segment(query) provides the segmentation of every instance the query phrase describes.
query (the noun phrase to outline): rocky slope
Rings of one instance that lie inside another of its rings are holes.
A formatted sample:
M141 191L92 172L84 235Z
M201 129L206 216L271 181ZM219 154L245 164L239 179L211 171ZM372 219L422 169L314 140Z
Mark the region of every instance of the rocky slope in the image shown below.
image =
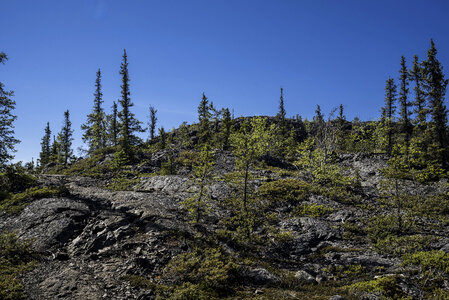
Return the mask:
M187 176L177 175L138 177L128 191L107 190L108 181L79 176L43 175L39 179L42 186L66 186L70 192L66 197L36 199L17 216L0 212L0 233L15 232L22 239L31 238L39 265L21 277L29 299L153 299L159 296L170 296L170 292L162 292L149 284L136 284L129 280L128 274L158 284L170 284L166 275L169 262L182 253L191 252L197 240L204 240L215 235L227 226L222 222L232 214L225 202L235 193L235 186L219 178L233 169L233 157L228 153L219 153L215 170L216 181L209 187L213 206L201 225L192 224L180 202L193 194L197 188ZM270 224L279 234L272 234L265 225L257 227L256 232L262 242L244 249L231 239L217 238L216 244L239 265L238 284L234 285L235 293L228 298L263 298L307 299L313 294L319 299L354 299L361 297L380 300L382 292L370 291L357 295L349 289L337 289L344 285L348 286L362 278L368 280L394 274L395 284L401 295L419 299L426 293L415 279L420 276L414 271L416 267L404 267L401 255L380 251L367 237L364 228L373 216L390 213L391 208L379 205L379 183L382 178L379 171L385 164L385 156L342 155L339 164L350 173L358 172L359 186L353 190L350 201L324 193L311 191L296 204L288 201L266 209L277 218ZM264 184L289 179L302 180L300 173L276 168L257 169L252 185L256 190ZM424 233L430 239L426 249L449 251L449 227L440 224ZM449 193L447 182L443 180L424 186L410 186L409 192L419 191L427 195ZM299 204L305 207L326 207L327 212L315 214L294 214ZM449 283L444 279L440 286L444 290Z

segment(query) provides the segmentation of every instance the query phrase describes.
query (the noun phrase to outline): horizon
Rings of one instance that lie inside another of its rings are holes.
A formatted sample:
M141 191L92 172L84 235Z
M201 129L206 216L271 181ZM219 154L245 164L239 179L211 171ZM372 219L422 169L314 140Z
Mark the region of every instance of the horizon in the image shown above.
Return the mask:
M2 6L7 13L0 21L0 25L5 29L1 51L5 52L9 59L0 69L0 82L15 93L16 108L15 135L22 142L16 146L14 162L37 160L46 123L50 122L52 135L60 131L65 109L70 111L75 140L73 144L74 154L79 155L77 148L82 146L80 125L84 123L93 106L96 72L100 67L102 75L103 109L110 114L112 103L120 97L120 80L119 71L123 49L128 52L131 98L134 105L132 112L147 126L150 104L157 109L158 125L168 130L185 122L192 123L197 121L197 108L203 92L216 107L234 109L235 116L272 115L277 113L281 85L284 90L284 99L288 118L298 114L309 121L313 117L316 105L320 105L324 115L343 103L347 119L375 120L379 117L384 98L385 81L389 76L398 79L401 55L405 56L410 69L414 53L424 60L433 37L438 51L438 57L444 68L449 66L449 21L445 15L449 8L449 2L399 1L391 2L329 1L192 1L188 3L180 1L135 1L128 3L117 1L39 1L4 1Z

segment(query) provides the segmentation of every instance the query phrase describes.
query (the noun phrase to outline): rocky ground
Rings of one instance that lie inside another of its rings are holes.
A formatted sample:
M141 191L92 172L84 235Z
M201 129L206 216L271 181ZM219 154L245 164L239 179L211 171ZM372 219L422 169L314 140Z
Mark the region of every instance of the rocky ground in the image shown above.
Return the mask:
M68 187L70 193L64 197L36 199L17 216L0 212L0 232L16 232L20 238L32 238L39 264L32 270L21 277L29 299L154 299L158 293L150 287L143 288L132 284L124 276L131 274L158 282L164 269L172 258L181 253L190 251L192 243L199 235L215 234L223 225L221 221L230 214L225 205L221 205L233 192L235 188L224 181L218 180L209 188L214 205L202 226L195 226L188 221L188 215L179 202L190 196L196 188L186 175L176 175L139 177L135 184L127 191L116 191L105 188L109 181L79 176L53 175L41 175L39 179L41 185ZM360 186L354 194L358 203L336 200L329 196L311 193L300 203L322 205L331 209L328 213L318 216L301 216L292 214L291 204L279 205L271 210L279 217L273 226L289 235L284 240L276 238L260 229L259 235L268 241L252 252L258 262L244 265L240 272L242 294L237 294L236 298L256 297L269 299L273 297L268 288L275 287L292 291L282 296L286 299L308 299L295 287L289 287L279 283L284 280L275 269L294 274L294 284L304 283L304 288L319 295L319 286L340 280L355 281L361 276L365 277L395 274L398 285L405 296L418 299L423 297L423 290L404 272L401 257L379 251L359 232L353 228L363 227L374 214L388 213L389 207L378 206L380 171L386 161L384 156L345 155L340 158L340 165L347 168L348 173L358 172ZM257 190L263 183L288 178L296 178L294 173L284 174L272 168L257 171L260 176L251 182ZM439 237L431 242L430 249L441 249L449 252L449 230L446 225L426 234ZM233 170L233 156L223 154L216 166L216 177ZM427 194L449 192L446 180L420 187ZM223 240L220 244L230 256L238 258L245 255L240 248ZM341 296L329 294L326 299L347 299L351 297L349 292ZM379 293L365 293L366 299L382 299Z

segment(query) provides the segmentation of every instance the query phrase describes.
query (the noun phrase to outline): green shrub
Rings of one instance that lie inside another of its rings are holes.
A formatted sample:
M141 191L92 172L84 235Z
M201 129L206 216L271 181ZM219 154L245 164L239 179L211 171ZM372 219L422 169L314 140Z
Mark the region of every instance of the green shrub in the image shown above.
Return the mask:
M435 238L431 236L427 236L416 234L417 235L403 236L399 236L389 235L384 238L377 239L376 244L375 242L374 247L380 252L388 254L400 255L404 254L418 251L426 249L430 246L431 242L435 240Z
M232 258L226 255L221 249L213 248L202 249L198 248L193 251L179 255L172 259L166 267L164 271L164 277L174 283L179 291L174 293L180 293L180 290L186 290L182 293L191 293L200 290L203 292L212 293L216 295L229 295L233 293L232 287L238 274L239 266L233 262Z
M319 204L304 204L297 207L296 214L299 216L308 216L314 218L320 217L325 215L333 211L333 209Z
M0 235L0 299L8 299L12 300L21 299L25 299L26 295L22 285L18 279L19 274L29 271L36 264L33 258L31 250L31 241L28 240L24 241L19 241L15 234L10 233Z
M4 172L0 174L0 191L16 193L21 192L30 187L36 185L37 180L33 176L28 174L26 170L18 164L15 164L5 167Z
M384 277L380 277L376 279L368 281L358 282L351 285L344 287L347 289L356 294L360 294L363 292L374 293L382 295L383 299L404 299L403 296L404 296L402 291L398 284L398 279L394 276L386 276Z
M269 200L271 204L275 205L283 203L292 202L299 202L305 200L308 195L310 191L310 184L303 181L298 180L289 178L290 179L282 179L274 181L268 182L264 182L260 187L258 191L260 197L264 198Z
M403 255L403 263L406 265L411 264L420 266L424 271L427 271L433 269L439 270L449 275L449 254L442 251L436 250L431 251L421 251L410 254Z
M116 191L127 191L132 190L132 187L138 183L139 183L140 179L117 178L113 178L109 184L105 187L108 189Z
M28 205L34 200L43 198L60 196L64 196L68 194L68 190L64 187L46 187L42 188L38 187L33 187L28 189L21 193L11 195L7 198L0 202L0 210L10 213L15 214L19 213Z
M193 165L200 159L200 153L196 151L188 150L187 150L179 153L178 157L174 160L175 162L176 163L181 165L190 169L192 169Z

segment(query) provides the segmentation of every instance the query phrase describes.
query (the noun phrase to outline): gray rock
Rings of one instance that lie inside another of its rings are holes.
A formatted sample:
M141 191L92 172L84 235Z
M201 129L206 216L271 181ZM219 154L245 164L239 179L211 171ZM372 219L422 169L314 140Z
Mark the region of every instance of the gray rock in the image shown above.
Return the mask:
M311 275L311 274L304 270L300 270L295 273L295 278L296 278L301 281L308 283L317 283L314 276Z

